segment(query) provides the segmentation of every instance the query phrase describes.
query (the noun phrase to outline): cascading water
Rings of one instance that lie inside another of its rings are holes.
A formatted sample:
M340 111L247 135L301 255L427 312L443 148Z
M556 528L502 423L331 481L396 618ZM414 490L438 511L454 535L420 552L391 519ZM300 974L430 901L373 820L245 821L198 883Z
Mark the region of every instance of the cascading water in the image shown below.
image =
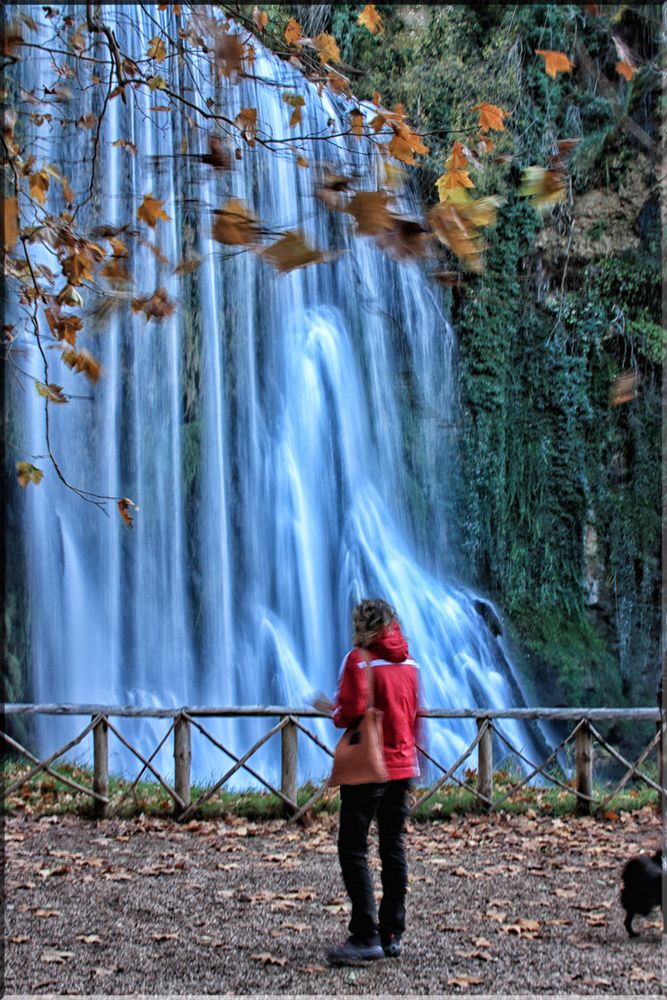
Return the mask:
M160 285L181 307L157 324L123 305L81 337L101 360L105 373L92 398L50 408L52 443L69 480L102 494L129 496L141 506L131 531L63 488L52 473L22 497L31 608L31 680L33 701L155 705L305 705L318 689L332 693L348 642L350 609L361 596L382 595L396 606L421 671L424 703L431 707L513 706L521 695L503 651L475 607L476 595L452 582L446 516L452 476L453 338L433 289L417 265L395 262L314 198L314 176L323 165L355 175L358 187L374 188L381 162L354 138L308 143L309 169L300 168L290 147L246 148L232 173L215 173L188 155L206 150L206 138L174 113L150 110L159 101L144 88L122 102L110 99L102 122L92 200L76 219L81 228L134 221L145 193L161 199L172 221L160 221L154 238L169 267L145 246L132 255L133 294L149 295ZM289 133L283 87L306 96L303 120L292 136L345 132L343 101L323 94L255 42L254 76L269 81L213 82L202 56L201 74L233 119L242 107L257 107L261 133L278 138ZM315 246L345 251L333 261L279 275L254 252L228 253L211 239L211 212L231 197L243 198L267 229L301 229ZM142 58L159 22L175 34L174 13L136 5L106 5L103 13L126 51ZM79 195L90 183L90 136L81 131L65 144L53 126L43 158L59 166ZM472 721L429 724L429 746L439 759L453 761L475 732ZM44 452L44 404L28 384L23 398L27 452ZM249 719L209 724L212 731L240 752L268 725ZM194 772L200 779L219 773L226 763L204 739L194 739ZM321 775L327 764L318 748L301 740L300 778ZM22 60L23 86L29 91L48 78L48 63L32 54ZM163 729L146 720L123 727L144 750L153 749ZM73 731L71 721L48 719L40 736L50 746ZM203 258L198 269L182 278L171 273L182 256ZM57 369L67 393L88 395L81 378ZM68 117L101 112L93 90ZM275 777L279 762L267 748L261 769ZM507 734L523 747L529 738L519 726L507 725ZM119 138L136 145L136 158L112 143ZM320 720L314 727L331 744L331 724ZM30 372L41 378L40 358L33 348ZM192 84L182 66L180 86Z

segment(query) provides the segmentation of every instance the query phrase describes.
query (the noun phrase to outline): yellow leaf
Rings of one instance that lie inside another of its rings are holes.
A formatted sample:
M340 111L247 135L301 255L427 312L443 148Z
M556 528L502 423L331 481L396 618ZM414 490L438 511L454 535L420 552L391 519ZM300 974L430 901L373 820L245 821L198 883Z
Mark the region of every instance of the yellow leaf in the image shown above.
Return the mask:
M288 45L296 45L302 36L302 31L300 25L294 18L290 18L284 32L284 38Z
M16 197L8 197L4 198L3 213L4 222L3 229L4 246L6 250L11 250L14 246L17 240L19 232L18 203Z
M284 273L298 268L305 267L311 264L330 261L331 256L310 246L299 231L287 231L280 239L270 246L259 251L264 259L279 271Z
M167 85L165 79L160 75L152 75L145 78L151 92L152 91L165 89Z
M16 462L17 475L19 483L22 487L26 487L31 482L35 485L39 484L43 477L43 471L28 462Z
M357 110L353 110L350 114L351 124L351 133L359 137L363 136L363 131L364 117L361 111Z
M282 100L294 109L289 123L290 127L295 127L301 120L301 109L305 104L305 100L301 95L288 93L282 95Z
M498 208L505 203L505 199L498 196L489 196L476 199L471 199L464 204L456 207L461 217L478 227L491 225L495 222Z
M160 64L166 57L166 50L164 42L161 37L155 36L150 40L147 55L148 59L154 59Z
M539 208L545 205L565 200L566 195L565 178L561 170L548 170L540 166L529 166L523 171L519 191L520 195L530 197L533 204Z
M449 190L463 188L474 188L474 184L470 178L467 170L456 169L447 171L436 180L435 184L438 190L439 195L439 199L442 203L447 200L447 193Z
M627 81L631 81L636 73L636 68L629 63L623 60L618 60L615 65L616 72L620 75L624 77Z
M212 236L216 241L226 245L252 245L258 243L261 232L254 218L247 209L243 202L236 199L230 199L222 209L214 210L214 217L212 229Z
M487 103L481 103L468 110L471 112L480 111L479 127L481 132L486 132L490 130L504 131L503 118L510 114L497 106Z
M152 228L155 228L158 220L170 221L171 217L163 210L163 201L155 198L150 194L146 194L142 203L137 210L137 218L143 221Z
M59 404L63 404L69 401L62 391L63 387L53 384L46 384L36 381L35 383L36 389L39 395L45 398L50 402Z
M326 33L322 33L314 38L313 43L318 52L321 63L332 62L340 63L342 61L340 53L335 37Z
M565 72L570 73L575 65L563 52L551 50L534 50L535 54L543 56L545 60L545 71L547 75L554 79L558 72Z
M358 23L366 28L372 35L377 32L384 33L384 27L382 17L376 9L375 4L366 4L358 17Z
M29 176L29 185L30 195L38 201L40 205L44 205L46 198L46 194L49 187L49 175L44 169L34 173Z

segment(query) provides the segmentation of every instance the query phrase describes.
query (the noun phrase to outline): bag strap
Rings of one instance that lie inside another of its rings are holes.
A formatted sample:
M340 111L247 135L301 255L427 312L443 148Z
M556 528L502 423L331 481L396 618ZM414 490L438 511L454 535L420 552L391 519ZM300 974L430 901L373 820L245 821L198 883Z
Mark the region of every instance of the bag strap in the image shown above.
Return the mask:
M374 669L371 662L371 655L369 651L363 648L359 650L366 665L367 671L367 686L366 711L374 707Z

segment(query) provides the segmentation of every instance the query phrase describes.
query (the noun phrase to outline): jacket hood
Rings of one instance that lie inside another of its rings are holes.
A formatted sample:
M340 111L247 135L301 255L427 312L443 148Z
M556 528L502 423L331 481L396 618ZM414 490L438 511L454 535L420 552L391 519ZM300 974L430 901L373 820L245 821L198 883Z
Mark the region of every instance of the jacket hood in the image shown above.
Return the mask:
M379 631L368 645L369 650L379 657L398 663L406 659L409 654L407 641L403 635L398 622L393 622Z

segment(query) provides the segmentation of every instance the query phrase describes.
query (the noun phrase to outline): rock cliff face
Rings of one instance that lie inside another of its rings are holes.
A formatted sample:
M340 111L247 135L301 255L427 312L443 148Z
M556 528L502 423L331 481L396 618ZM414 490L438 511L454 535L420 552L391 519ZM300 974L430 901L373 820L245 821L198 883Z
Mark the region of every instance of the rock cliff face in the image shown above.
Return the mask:
M617 186L595 187L573 197L571 208L571 225L566 237L549 222L536 237L535 247L542 252L549 265L560 264L567 255L571 263L589 263L611 255L640 249L642 240L638 220L641 212L651 197L650 167L645 156L639 155L625 172L623 182ZM613 169L617 164L612 162L609 166Z

